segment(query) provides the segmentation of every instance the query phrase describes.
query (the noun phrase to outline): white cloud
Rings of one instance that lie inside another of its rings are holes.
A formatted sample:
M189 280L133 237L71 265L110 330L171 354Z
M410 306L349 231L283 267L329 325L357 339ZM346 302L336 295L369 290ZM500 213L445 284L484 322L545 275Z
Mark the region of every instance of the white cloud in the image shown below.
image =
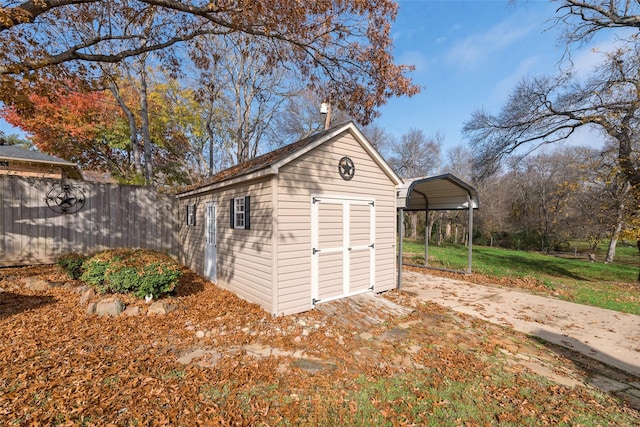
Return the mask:
M573 53L570 58L573 66L572 71L578 79L583 79L593 72L595 67L603 63L607 58L606 56L608 52L612 52L623 45L624 43L614 36Z
M498 24L483 33L473 34L459 41L450 49L445 58L448 64L467 69L474 68L484 61L489 60L492 54L513 46L517 42L525 38L531 30L535 29L535 25L530 23L524 23L516 19L509 19Z
M493 88L490 98L490 103L497 103L498 105L502 105L510 94L521 80L531 74L531 71L534 70L541 60L538 56L525 57L519 62L517 67L508 75L496 83Z
M407 65L411 65L415 66L415 72L416 74L425 72L428 68L428 61L426 56L422 53L415 50L403 52L398 58L397 57L395 62L399 64Z

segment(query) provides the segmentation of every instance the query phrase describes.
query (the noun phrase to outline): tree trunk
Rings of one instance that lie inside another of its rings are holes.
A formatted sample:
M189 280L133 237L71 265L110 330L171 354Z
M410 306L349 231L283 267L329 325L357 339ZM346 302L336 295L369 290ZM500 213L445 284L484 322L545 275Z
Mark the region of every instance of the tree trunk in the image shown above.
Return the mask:
M430 212L428 224L426 224L427 230L428 228L426 235L429 236L430 239L432 234L434 224L435 224L436 219L436 215L433 211L431 214Z
M113 82L111 82L109 87L120 107L125 114L128 122L130 135L130 142L132 147L134 168L136 175L142 176L143 172L140 152L137 133L137 128L134 114L128 107L121 96L117 85Z
M153 162L151 144L150 127L149 123L148 108L147 91L146 70L144 64L143 64L140 75L141 89L140 93L142 134L143 136L145 160L145 179L147 185L153 185Z
M622 223L618 223L615 230L610 239L607 252L605 259L605 263L612 263L614 259L618 238L620 232L622 227Z
M612 232L611 238L609 244L605 260L605 263L609 263L613 262L615 255L616 247L623 224L624 220L623 216L625 208L625 203L622 201L618 203L616 215L616 224ZM621 196L620 195L621 199L624 199L630 190L631 185L627 182Z
M415 240L418 237L417 228L418 219L417 212L413 211L409 213L411 227L411 231L410 238Z
M638 239L637 240L637 246L640 254L640 238ZM639 270L638 282L640 282L640 272Z

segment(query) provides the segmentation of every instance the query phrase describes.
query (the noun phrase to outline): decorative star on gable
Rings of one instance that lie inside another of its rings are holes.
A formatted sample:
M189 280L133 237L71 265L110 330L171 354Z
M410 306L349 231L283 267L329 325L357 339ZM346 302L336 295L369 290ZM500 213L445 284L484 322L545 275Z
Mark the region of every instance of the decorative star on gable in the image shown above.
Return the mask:
M355 167L354 163L350 158L345 156L345 157L341 158L338 165L339 175L345 180L350 180L354 177L355 171Z

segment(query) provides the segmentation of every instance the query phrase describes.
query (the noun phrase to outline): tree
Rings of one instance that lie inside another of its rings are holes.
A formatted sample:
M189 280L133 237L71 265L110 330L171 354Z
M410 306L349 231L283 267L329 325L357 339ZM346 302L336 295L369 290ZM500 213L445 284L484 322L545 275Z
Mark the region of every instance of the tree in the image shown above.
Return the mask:
M537 239L541 250L554 250L562 242L575 235L575 230L579 230L581 225L585 223L585 217L593 214L576 209L576 198L588 188L587 181L591 156L594 151L583 147L565 147L551 151L526 157L525 159L513 161L509 173L511 181L509 190L511 194L511 213L512 227L531 238Z
M564 141L578 129L587 126L601 130L618 143L618 161L622 171L634 188L640 186L640 157L638 153L638 125L640 102L640 48L637 34L632 34L619 48L604 54L604 61L582 82L569 72L553 77L541 77L523 80L512 93L499 115L493 115L485 111L476 111L464 126L463 131L473 146L477 148L475 161L480 177L495 172L504 158L519 148ZM638 27L640 20L640 8L636 3L615 1L586 1L564 0L559 10L560 14L556 22L565 25L564 35L568 49L572 43L588 41L597 32L607 28Z
M35 146L42 151L56 155L63 153L65 159L79 164L83 167L92 168L104 171L110 170L124 172L127 167L126 157L113 143L118 137L113 132L117 129L118 113L109 95L102 91L86 91L78 81L65 81L51 86L48 95L42 95L34 91L28 98L30 104L28 109L19 109L14 106L6 105L0 110L0 116L9 123L25 131Z
M11 134L7 135L2 131L0 131L0 145L12 145L17 146L28 149L32 148L33 144L28 140L21 137L17 134Z
M276 121L275 127L278 135L284 144L294 142L312 135L323 130L325 125L326 117L321 113L320 108L321 104L326 101L324 98L305 88L303 88L292 92L288 95L283 109ZM334 123L344 123L352 119L346 113L340 110L333 108L331 114L331 121Z
M371 2L356 0L345 1L303 2L296 0L236 0L205 2L169 0L55 0L28 0L16 5L7 4L0 8L0 90L4 102L17 100L23 79L36 79L42 75L61 75L63 71L76 75L92 76L95 63L115 63L152 52L162 52L164 64L177 71L185 55L171 48L185 45L196 51L208 48L203 36L241 34L263 42L264 61L274 67L284 65L296 71L315 92L326 91L338 108L347 112L361 123L367 124L378 114L377 110L389 97L415 94L419 90L406 75L412 68L393 63L390 29L397 12L397 4L390 0Z
M283 69L273 67L263 54L268 47L244 35L232 35L221 40L216 50L220 57L217 64L218 73L217 80L222 89L218 99L222 108L230 112L228 116L230 120L225 123L221 133L225 138L232 142L233 152L229 153L235 164L241 163L257 156L262 142L266 139L271 139L272 125L289 93L285 83L287 76Z
M442 134L437 133L432 137L427 137L422 130L413 128L402 135L399 141L394 141L391 146L391 156L389 160L390 165L395 169L398 174L404 178L414 178L427 176L433 174L439 169L440 163L440 155L443 138ZM413 239L417 239L418 217L416 212L410 212L408 216L410 221L410 233L409 237ZM432 216L432 220L427 226L430 234L435 216Z
M405 178L423 177L434 173L439 169L441 160L441 146L444 138L442 134L436 133L431 137L427 137L421 129L413 128L402 135L399 141L392 142L391 151L390 164L396 171L400 175Z
M474 161L479 177L486 176L496 171L507 156L518 151L529 151L539 145L564 141L579 129L585 127L597 128L617 143L616 161L622 175L629 183L637 200L640 196L640 134L640 46L637 30L631 34L618 32L619 41L617 49L603 53L604 60L586 79L579 79L568 71L553 77L542 77L523 80L516 88L499 114L493 115L485 111L476 111L465 125L463 131L476 150ZM588 42L596 33L612 29L640 29L640 3L628 1L591 1L563 0L555 24L563 26L563 39L566 43L568 55L573 44Z

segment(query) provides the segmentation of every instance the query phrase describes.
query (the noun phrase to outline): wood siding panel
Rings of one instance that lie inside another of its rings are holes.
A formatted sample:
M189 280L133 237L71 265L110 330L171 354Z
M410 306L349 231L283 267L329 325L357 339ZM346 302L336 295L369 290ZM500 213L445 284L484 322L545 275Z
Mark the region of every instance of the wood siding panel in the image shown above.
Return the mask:
M47 191L62 186L62 181L53 179L28 178L15 176L0 176L0 202L2 206L0 220L0 266L12 266L54 263L61 255L71 252L89 254L103 250L122 247L143 248L161 251L177 256L179 251L175 223L173 216L178 203L176 197L159 194L150 188L64 180L64 184L69 184L83 192L86 204L77 212L68 214L57 213L46 205Z

